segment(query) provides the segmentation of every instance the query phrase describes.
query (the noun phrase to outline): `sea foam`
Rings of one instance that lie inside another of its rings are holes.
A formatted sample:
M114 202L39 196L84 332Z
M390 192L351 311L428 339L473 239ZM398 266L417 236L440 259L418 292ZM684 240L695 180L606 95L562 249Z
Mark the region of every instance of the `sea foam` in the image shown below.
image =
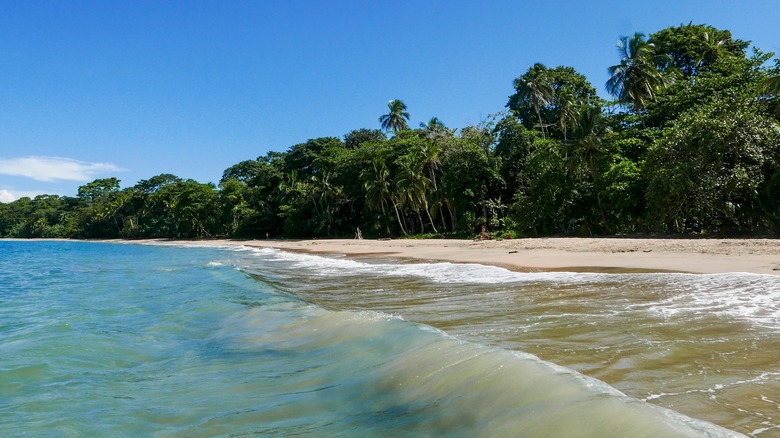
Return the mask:
M268 248L244 248L267 261L276 261L292 263L295 268L306 269L308 273L325 276L364 275L374 276L415 277L422 278L437 283L488 284L497 284L523 282L554 281L572 281L597 280L602 274L558 272L515 272L499 267L470 263L430 262L414 263L387 263L379 261L375 263L359 261L340 256L324 256L291 252Z

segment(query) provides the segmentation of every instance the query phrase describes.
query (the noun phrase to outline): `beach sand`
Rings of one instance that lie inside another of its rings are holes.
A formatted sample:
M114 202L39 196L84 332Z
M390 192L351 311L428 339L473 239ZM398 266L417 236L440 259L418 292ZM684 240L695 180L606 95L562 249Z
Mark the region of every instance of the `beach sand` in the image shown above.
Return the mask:
M459 240L409 240L403 239L381 240L320 239L310 240L227 240L207 241L216 244L235 244L256 247L270 247L283 250L325 254L342 254L355 257L376 256L388 256L421 261L445 261L457 263L475 263L498 266L518 271L560 271L621 273L642 272L724 273L733 272L780 275L780 240L770 239L671 239L601 238L531 238L481 241Z

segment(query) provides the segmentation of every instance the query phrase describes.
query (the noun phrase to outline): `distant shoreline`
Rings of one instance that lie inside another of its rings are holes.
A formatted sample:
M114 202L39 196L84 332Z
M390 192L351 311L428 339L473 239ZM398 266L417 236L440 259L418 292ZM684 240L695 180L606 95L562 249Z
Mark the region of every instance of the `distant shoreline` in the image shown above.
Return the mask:
M617 273L670 272L709 274L737 272L774 275L780 275L780 240L772 239L673 239L595 238L528 238L524 239L490 240L481 241L440 239L424 240L400 239L385 240L319 239L295 240L129 240L122 242L137 243L149 242L164 243L192 243L210 246L225 245L242 245L252 247L265 247L319 254L342 254L352 257L388 256L419 261L435 261L459 263L474 263L504 267L516 271L560 271Z

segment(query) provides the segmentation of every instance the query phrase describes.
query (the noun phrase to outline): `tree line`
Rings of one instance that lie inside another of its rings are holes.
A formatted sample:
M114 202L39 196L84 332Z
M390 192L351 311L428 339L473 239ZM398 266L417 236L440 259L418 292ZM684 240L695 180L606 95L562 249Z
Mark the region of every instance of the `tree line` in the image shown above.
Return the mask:
M122 189L117 178L99 179L80 187L76 197L43 195L0 205L0 237L155 238L352 236L358 227L367 236L439 235L470 236L484 227L502 236L599 235L655 232L718 235L774 234L780 233L780 60L755 48L748 54L749 42L733 38L731 32L706 25L689 24L666 28L648 36L638 33L619 40L619 62L609 68L606 89L615 100L601 100L592 84L572 67L535 64L516 79L505 109L474 125L454 130L435 117L417 127L409 127L410 114L402 100L390 100L387 112L378 119L380 129L356 129L339 138L318 138L226 168L218 185L162 174Z

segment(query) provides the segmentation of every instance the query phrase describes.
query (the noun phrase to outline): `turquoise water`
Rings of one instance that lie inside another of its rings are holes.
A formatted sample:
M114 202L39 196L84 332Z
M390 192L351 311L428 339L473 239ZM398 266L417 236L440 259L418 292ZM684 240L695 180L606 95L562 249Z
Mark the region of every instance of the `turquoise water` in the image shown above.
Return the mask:
M334 258L288 256L271 250L130 245L80 242L0 241L0 436L239 436L243 434L340 436L735 436L726 429L626 396L609 385L528 354L506 340L498 341L457 321L470 315L459 308L454 295L435 306L425 294L433 286L486 296L507 287L555 282L564 277L521 277L496 268L434 264L371 263Z

